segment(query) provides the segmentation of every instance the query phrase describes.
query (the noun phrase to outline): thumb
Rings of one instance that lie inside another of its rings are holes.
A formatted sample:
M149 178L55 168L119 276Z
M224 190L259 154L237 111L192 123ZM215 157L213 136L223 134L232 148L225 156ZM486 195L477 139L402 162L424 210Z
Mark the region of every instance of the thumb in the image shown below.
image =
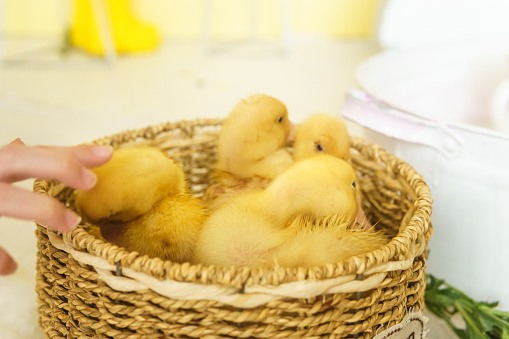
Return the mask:
M6 250L1 247L0 248L0 276L5 275L9 275L15 272L17 268L17 264Z

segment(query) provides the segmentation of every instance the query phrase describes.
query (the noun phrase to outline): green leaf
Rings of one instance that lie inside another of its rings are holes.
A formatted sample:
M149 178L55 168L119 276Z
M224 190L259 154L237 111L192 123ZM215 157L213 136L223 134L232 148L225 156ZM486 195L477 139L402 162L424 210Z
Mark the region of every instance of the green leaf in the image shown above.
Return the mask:
M509 339L509 329L505 328L502 331L501 339Z
M495 315L503 319L508 322L509 322L509 312L505 311L498 310L496 309L492 309L490 312Z
M494 308L498 306L499 302L497 301L489 303L489 302L482 301L477 303L479 304L477 305L489 307L490 308Z
M456 305L458 310L462 316L465 321L466 325L466 329L467 337L471 339L477 339L484 338L489 339L482 326L476 318L479 314L466 305L462 305L460 301Z
M428 274L427 277L427 283L426 290L437 290L443 285L445 281L437 278L430 274Z
M439 318L443 319L459 338L472 339L509 339L509 313L495 309L498 305L498 302L475 301L463 292L444 281L429 274L427 276L427 284L425 296L425 302L428 309ZM451 318L458 313L459 312L465 322L465 329L458 328L452 323Z
M489 312L492 309L485 309L481 308L479 309L480 311L478 315L479 319L479 320L485 330L488 331L492 330L495 327L503 328L506 327L509 329L509 323L508 323L504 320Z
M454 297L447 294L448 293L442 293L438 292L436 293L432 293L434 294L429 293L427 299L426 297L426 302L438 305L443 308L447 308L453 306L457 298Z

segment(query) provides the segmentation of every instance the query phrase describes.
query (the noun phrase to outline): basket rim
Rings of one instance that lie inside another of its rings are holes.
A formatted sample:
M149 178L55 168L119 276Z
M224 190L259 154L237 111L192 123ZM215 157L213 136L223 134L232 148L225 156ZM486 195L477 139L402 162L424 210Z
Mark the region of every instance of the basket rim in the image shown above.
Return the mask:
M398 234L387 244L373 251L351 257L342 262L309 268L293 268L279 267L265 268L204 266L200 264L176 263L131 252L105 241L96 238L81 227L63 235L77 250L84 251L102 258L113 265L120 261L122 266L165 280L169 279L184 282L198 282L208 284L213 283L242 288L247 285L260 284L276 286L285 283L309 279L322 280L349 274L360 274L377 265L391 261L406 259L415 260L415 254L408 249L417 242L428 242L432 233L431 217L432 201L430 189L420 174L410 165L377 145L369 143L358 137L352 137L351 147L359 152L360 157L371 159L384 164L386 168L406 181L415 194L413 214L405 225L401 225ZM224 119L195 119L163 123L156 125L122 132L90 142L90 144L111 145L115 147L127 142L131 142L141 139L153 139L162 133L178 129L192 137L198 128L219 128ZM49 195L48 189L55 183L47 180L35 180L33 191ZM45 233L50 231L37 223L37 227Z

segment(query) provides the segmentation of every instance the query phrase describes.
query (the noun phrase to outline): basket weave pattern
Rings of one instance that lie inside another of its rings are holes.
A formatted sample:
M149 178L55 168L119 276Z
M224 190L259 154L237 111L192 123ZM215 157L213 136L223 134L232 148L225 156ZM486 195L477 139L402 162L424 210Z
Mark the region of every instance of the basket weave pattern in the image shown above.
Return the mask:
M292 269L277 267L272 269L204 267L187 263L179 264L139 255L98 239L87 232L89 225L83 224L71 233L57 233L38 225L37 287L40 324L47 338L296 338L372 338L378 332L400 322L409 309L423 309L424 303L426 254L432 231L430 220L432 204L429 188L418 173L407 164L376 146L355 138L352 142L353 164L358 173L365 212L393 237L390 243L375 251L350 258L344 262L321 267ZM195 120L164 124L122 133L95 141L96 144L108 144L118 147L137 145L151 145L163 150L184 167L194 195L201 196L211 183L209 176L216 159L217 136L221 125L221 120ZM40 180L34 183L34 191L56 197L74 210L73 191L57 182Z

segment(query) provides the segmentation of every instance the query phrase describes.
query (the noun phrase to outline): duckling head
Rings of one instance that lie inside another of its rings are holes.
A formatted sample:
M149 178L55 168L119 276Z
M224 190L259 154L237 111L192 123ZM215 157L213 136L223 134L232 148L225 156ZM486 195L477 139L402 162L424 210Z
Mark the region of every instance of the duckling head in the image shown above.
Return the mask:
M318 155L298 162L278 176L264 192L267 208L272 210L272 215L282 222L286 222L295 216L301 214L306 214L316 218L322 218L332 214L337 214L344 217L345 222L355 221L359 206L359 194L357 186L357 177L355 171L349 163L341 159L328 155Z
M346 125L340 118L326 114L314 114L296 127L295 140L293 146L293 157L296 162L317 154L328 154L347 161L350 157L350 137Z
M251 163L268 156L282 148L293 139L293 126L289 120L286 106L279 100L270 96L262 94L255 94L240 101L233 109L223 125L220 133L218 149L218 168L233 173L240 171Z
M81 213L90 221L98 223L105 220L117 222L127 222L149 211L155 203L167 196L181 194L187 189L183 170L162 152L158 149L150 147L131 147L115 150L111 160L107 163L92 170L98 177L95 187L87 191L78 191L76 195L76 204Z

